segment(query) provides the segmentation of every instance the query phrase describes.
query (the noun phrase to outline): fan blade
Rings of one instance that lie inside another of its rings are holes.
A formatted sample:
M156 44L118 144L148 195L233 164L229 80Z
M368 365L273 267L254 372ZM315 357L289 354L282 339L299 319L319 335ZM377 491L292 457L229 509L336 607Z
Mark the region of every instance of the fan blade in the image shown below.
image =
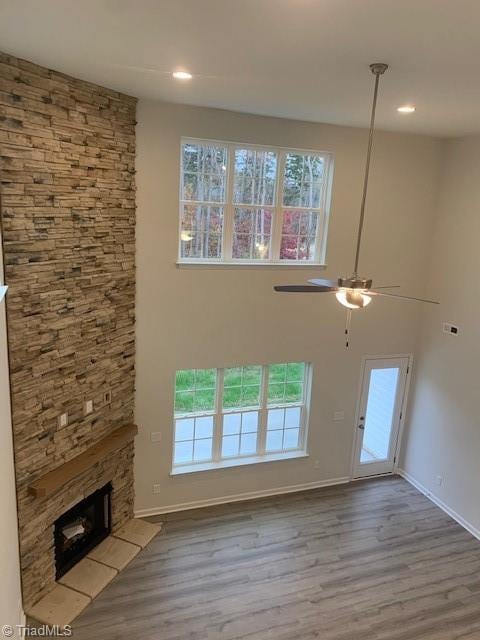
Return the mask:
M338 288L338 281L329 280L325 279L312 279L308 282L316 286L320 286L327 287L337 290Z
M309 293L330 292L335 291L338 289L324 286L302 285L276 285L273 290L280 292L294 292Z
M338 290L339 288L338 282L336 281L324 279L312 279L308 282L317 286L326 286ZM399 288L400 285L391 285L389 286L379 286L375 289L384 289Z
M370 295L374 295L381 296L390 297L408 300L414 301L418 301L433 304L440 304L439 302L415 297L400 295L391 293L379 292L374 290L370 290L365 294Z
M396 288L400 288L400 285L391 285L389 286L376 286L375 289L387 289Z

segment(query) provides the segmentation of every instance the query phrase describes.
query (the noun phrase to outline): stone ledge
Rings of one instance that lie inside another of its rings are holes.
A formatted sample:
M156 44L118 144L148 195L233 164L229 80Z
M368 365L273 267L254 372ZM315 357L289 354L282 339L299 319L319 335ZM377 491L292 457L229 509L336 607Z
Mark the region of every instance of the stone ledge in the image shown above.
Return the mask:
M67 483L83 473L117 449L123 444L134 438L138 431L137 425L127 425L117 429L76 457L65 463L31 483L28 489L29 493L35 497L47 497L55 492Z

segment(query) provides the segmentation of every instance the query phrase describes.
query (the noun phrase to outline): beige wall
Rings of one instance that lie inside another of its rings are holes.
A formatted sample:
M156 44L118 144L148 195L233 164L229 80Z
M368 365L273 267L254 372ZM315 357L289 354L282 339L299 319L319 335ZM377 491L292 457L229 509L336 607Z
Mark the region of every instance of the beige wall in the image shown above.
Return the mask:
M416 384L411 403L409 435L402 464L407 473L473 527L480 536L480 512L478 494L480 482L480 414L479 410L480 312L477 277L480 267L479 239L480 233L480 135L447 142L445 150L445 161L439 194L438 213L433 241L431 265L427 291L441 301L441 307L426 309L416 368ZM459 325L460 331L457 337L444 334L441 328L445 320ZM443 483L439 485L438 476L443 477Z
M292 296L273 293L274 283L300 283L316 275L332 277L351 273L367 136L365 130L247 115L219 110L140 101L137 114L137 206L137 369L136 420L140 429L136 445L136 510L152 509L255 491L272 491L280 487L348 477L361 357L365 354L411 353L414 349L421 310L417 305L390 300L377 300L366 309L354 314L350 351L343 347L344 311L332 296ZM311 268L177 268L177 246L179 157L181 135L332 151L335 161L330 231L327 252L328 267L324 272ZM170 477L174 380L175 369L303 360L312 362L314 368L308 458ZM426 248L430 239L441 142L433 138L379 132L376 142L361 272L381 284L399 284L411 295L424 293L422 274L427 264ZM333 411L345 411L345 421L333 422ZM151 443L152 431L161 431L161 443ZM153 495L152 484L160 484L161 493Z
M15 628L15 638L20 637L15 625L21 624L23 620L21 601L20 572L18 546L17 513L16 507L11 418L10 409L10 403L5 313L5 298L0 304L0 467L1 471L0 494L0 507L1 511L0 530L0 628L7 624ZM0 283L3 283L2 253L0 241Z

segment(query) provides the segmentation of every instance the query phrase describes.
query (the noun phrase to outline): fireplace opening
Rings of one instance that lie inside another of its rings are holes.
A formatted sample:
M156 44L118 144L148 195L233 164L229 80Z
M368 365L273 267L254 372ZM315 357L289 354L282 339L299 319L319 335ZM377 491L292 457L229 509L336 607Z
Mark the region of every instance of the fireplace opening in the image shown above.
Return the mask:
M111 533L111 497L112 487L110 482L93 493L72 508L56 520L54 531L56 576L57 580L61 577L86 555L90 551Z

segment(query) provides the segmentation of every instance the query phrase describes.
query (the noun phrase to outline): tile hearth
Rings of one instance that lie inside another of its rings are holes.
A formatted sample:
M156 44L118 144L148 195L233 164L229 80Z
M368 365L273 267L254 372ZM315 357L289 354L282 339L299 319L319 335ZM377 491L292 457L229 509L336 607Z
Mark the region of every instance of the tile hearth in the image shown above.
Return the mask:
M97 596L118 573L116 569L96 561L92 560L87 557L82 560L58 581L58 583L75 590L93 599Z
M39 623L63 627L73 621L88 605L111 581L161 530L161 524L155 524L138 519L131 519L119 531L105 539L58 581L53 589L26 611L27 615L35 621Z
M91 598L80 593L61 584L58 584L37 603L26 611L27 616L40 624L57 625L61 628L68 624L83 611L86 607L91 602Z
M141 548L138 546L120 539L112 535L108 537L90 552L86 557L92 560L106 565L120 571L125 568L130 561L137 555Z

